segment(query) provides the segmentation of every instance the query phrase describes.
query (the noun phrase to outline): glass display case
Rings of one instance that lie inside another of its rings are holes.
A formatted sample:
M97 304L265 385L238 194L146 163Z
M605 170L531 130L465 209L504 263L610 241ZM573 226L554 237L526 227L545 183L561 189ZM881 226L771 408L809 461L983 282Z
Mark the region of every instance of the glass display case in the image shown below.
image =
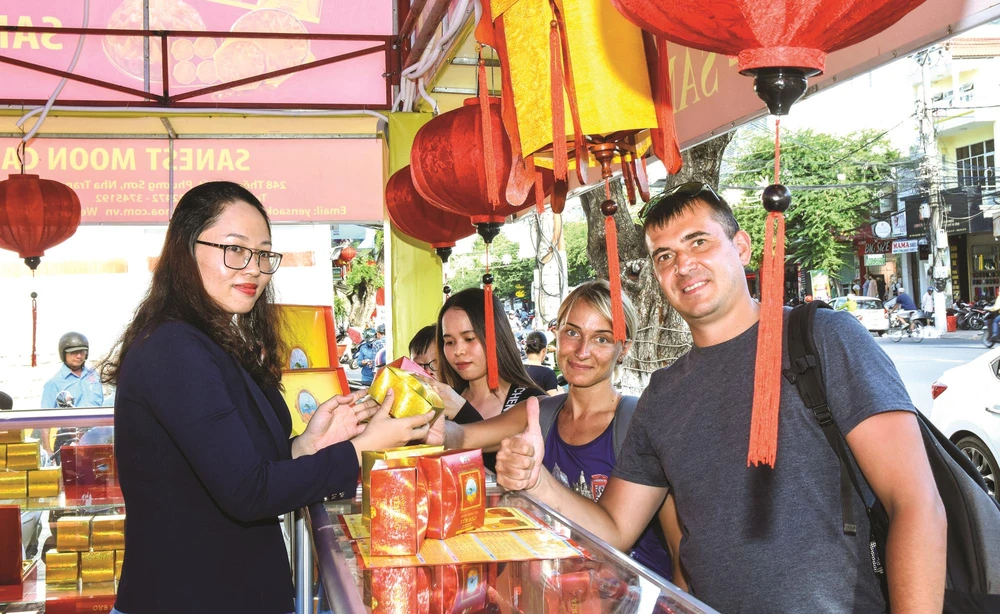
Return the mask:
M0 611L32 611L53 614L87 611L109 611L113 603L124 550L124 504L117 483L113 452L113 407L0 411L0 507L19 510L20 528L8 526L0 541L0 555L7 560L23 558L25 572L21 584L0 586ZM10 536L20 533L21 543Z
M308 508L308 518L319 570L321 590L330 610L337 613L420 612L495 612L540 614L565 612L638 614L642 613L685 614L715 611L546 506L523 493L508 493L488 482L487 501L488 506L520 508L587 552L587 557L517 561L498 560L489 563L369 570L363 568L341 516L360 513L360 498L315 504ZM400 586L406 597L400 601Z

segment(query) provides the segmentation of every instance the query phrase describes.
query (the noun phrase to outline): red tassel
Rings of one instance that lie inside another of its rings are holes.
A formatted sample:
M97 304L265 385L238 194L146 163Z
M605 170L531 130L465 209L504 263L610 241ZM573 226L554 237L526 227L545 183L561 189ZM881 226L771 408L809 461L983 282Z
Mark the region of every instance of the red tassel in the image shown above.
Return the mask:
M498 180L495 152L497 150L495 140L495 132L492 120L492 115L489 111L489 93L486 76L485 60L480 57L478 72L479 94L484 157L488 200L494 209L500 207L500 184Z
M563 81L563 73L560 50L560 36L557 21L553 18L550 28L550 78L552 111L553 145L553 165L554 177L557 182L565 182L568 174L568 157L565 145L566 139L564 102L563 97L564 88Z
M682 164L677 137L672 98L667 39L643 31L643 39L647 62L650 68L650 78L658 129L651 131L654 153L663 163L669 174L676 174L680 169Z
M612 311L612 326L613 336L616 343L624 343L626 339L626 328L622 297L621 280L621 271L618 250L617 230L613 214L617 211L617 203L611 199L610 183L605 179L605 188L607 200L602 204L601 209L605 217L605 236L608 259L608 272Z
M582 123L577 102L574 72L572 66L571 56L565 24L558 6L554 0L550 0L550 6L553 16L553 20L559 30L561 44L562 58L563 78L574 130L574 145L577 177L581 184L587 184L587 164L589 160L589 154L585 136L582 129Z
M37 301L33 292L31 301L32 309L32 340L31 363L32 368L37 366L37 348L36 344L37 340Z
M492 284L484 284L485 336L486 346L487 372L487 383L491 391L495 390L499 388L499 379L495 331L493 293Z
M771 211L767 217L764 251L761 271L762 285L756 361L755 366L755 385L747 466L765 464L774 467L776 457L781 381L783 326L783 305L785 238L785 226L783 213Z

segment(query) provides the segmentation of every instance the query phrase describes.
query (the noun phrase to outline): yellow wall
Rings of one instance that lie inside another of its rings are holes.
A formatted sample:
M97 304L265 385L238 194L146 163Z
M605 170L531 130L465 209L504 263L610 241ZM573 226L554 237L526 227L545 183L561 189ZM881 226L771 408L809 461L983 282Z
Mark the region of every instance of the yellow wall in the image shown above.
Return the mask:
M389 276L386 297L391 319L391 346L392 356L387 356L388 361L407 354L409 341L420 328L436 322L437 314L443 302L443 274L441 262L429 245L415 240L392 228L387 235L389 266ZM386 179L399 169L409 164L409 157L414 137L419 128L434 116L427 113L391 113L387 131L387 174Z

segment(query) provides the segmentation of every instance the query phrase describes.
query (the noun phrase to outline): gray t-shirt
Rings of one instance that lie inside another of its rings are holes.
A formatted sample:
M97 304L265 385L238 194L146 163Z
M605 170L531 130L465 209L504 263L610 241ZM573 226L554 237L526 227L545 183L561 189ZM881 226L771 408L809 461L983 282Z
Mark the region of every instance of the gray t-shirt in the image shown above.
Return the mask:
M695 596L722 612L806 612L811 613L880 612L886 609L868 555L869 524L862 503L854 496L858 536L845 536L842 523L839 462L827 443L812 412L805 407L795 386L783 379L776 467L747 467L747 460L758 326L754 326L734 339L710 347L694 348L668 368L655 372L638 405L613 476L630 482L673 489L683 529L680 554ZM827 387L828 403L840 430L846 434L866 418L884 411L914 409L893 364L854 317L845 312L818 310L815 321L815 337ZM782 360L787 368L787 346Z

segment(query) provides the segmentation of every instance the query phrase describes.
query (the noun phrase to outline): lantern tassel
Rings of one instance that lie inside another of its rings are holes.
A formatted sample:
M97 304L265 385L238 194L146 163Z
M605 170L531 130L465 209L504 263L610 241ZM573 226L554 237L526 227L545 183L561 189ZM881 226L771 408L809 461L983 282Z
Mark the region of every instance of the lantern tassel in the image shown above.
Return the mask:
M37 294L33 291L31 294L32 318L32 339L31 362L32 367L37 367ZM34 276L34 271L32 273Z
M562 75L574 130L574 145L577 176L581 184L587 184L587 163L589 159L589 154L578 106L576 93L575 78L572 66L571 53L565 24L555 0L549 0L553 16L553 22L559 31L562 55ZM556 141L552 141L555 147Z
M776 457L781 379L783 312L782 297L784 282L785 221L782 212L770 212L767 216L763 262L761 270L762 286L755 373L755 382L748 461L748 466L762 464L774 467Z
M761 301L755 369L755 381L748 460L748 466L764 464L774 467L776 456L780 404L783 328L783 301L785 246L785 221L783 212L789 201L785 200L782 207L778 202L780 198L771 198L779 192L771 188L779 188L787 200L787 190L779 185L780 173L780 118L776 123L774 177L774 184L764 191L764 205L768 209L761 272Z
M612 330L615 343L624 343L626 339L626 330L622 296L620 264L618 250L617 230L614 215L617 211L617 203L611 198L610 183L606 178L605 183L606 200L601 204L601 210L605 217L605 237L608 260L608 274L610 290L612 313Z
M644 50L649 67L655 112L657 120L657 129L651 132L654 153L663 163L669 174L676 174L680 170L682 163L678 142L672 102L668 47L666 39L643 31Z
M480 57L479 61L478 76L480 112L482 127L483 149L487 188L487 197L494 210L500 206L500 187L497 175L495 132L489 107L489 91L486 76L486 61Z
M535 168L533 156L530 156L527 162L532 171L534 180L534 197L536 210L540 215L544 213L545 203L545 195L542 174Z

